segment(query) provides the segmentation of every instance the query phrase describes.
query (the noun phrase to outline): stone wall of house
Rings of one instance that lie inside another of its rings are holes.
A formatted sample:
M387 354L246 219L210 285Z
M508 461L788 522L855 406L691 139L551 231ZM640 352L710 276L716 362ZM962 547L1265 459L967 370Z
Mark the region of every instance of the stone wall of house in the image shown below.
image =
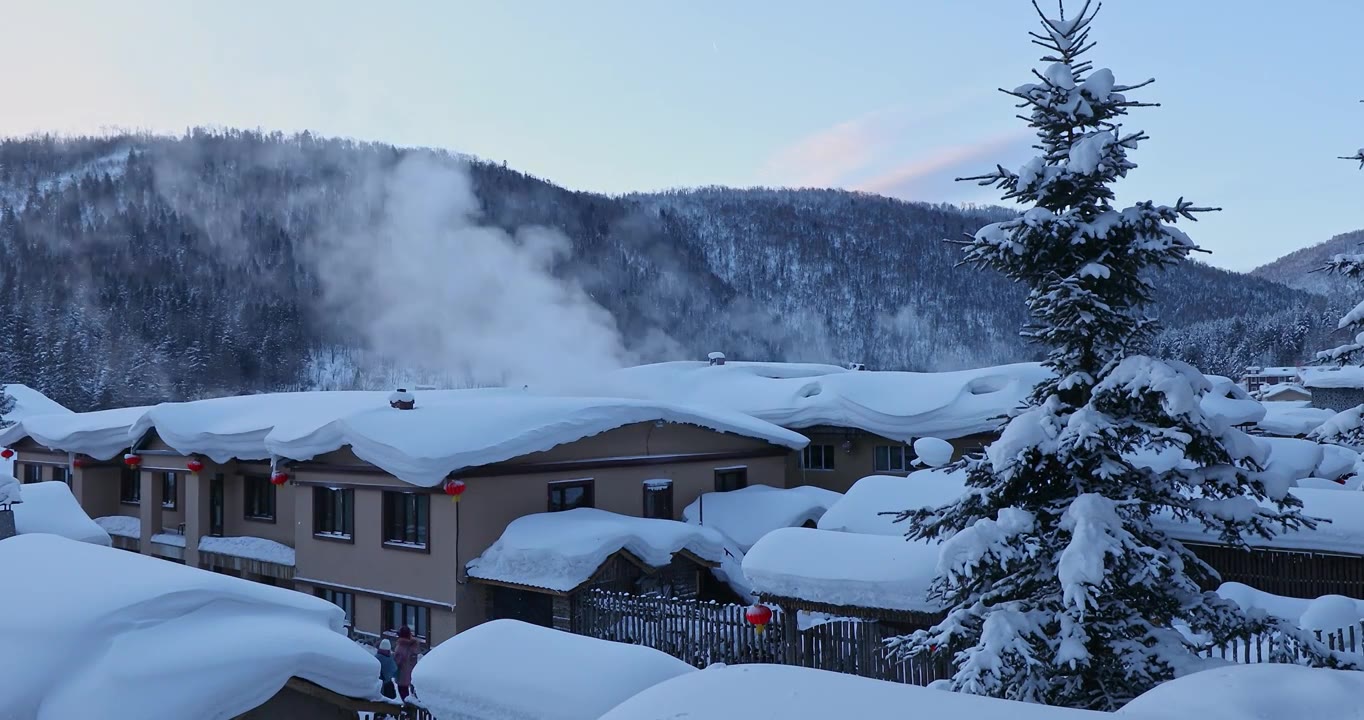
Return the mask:
M1364 403L1364 389L1358 388L1311 388L1311 406L1317 408L1323 408L1341 411L1349 409Z

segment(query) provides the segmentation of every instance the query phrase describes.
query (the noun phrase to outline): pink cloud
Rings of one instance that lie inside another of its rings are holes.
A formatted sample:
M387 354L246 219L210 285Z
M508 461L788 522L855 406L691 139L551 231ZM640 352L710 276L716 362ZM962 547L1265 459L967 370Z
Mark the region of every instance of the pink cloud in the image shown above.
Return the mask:
M997 161L1006 165L1030 145L1030 132L1021 129L992 137L977 143L942 148L926 156L914 158L855 185L853 189L908 199L941 199L958 193L949 189L957 177L988 172Z
M766 164L762 173L785 185L805 187L834 187L845 176L862 168L875 159L878 150L890 140L897 126L896 111L879 111L840 123L805 137L790 145L778 150Z

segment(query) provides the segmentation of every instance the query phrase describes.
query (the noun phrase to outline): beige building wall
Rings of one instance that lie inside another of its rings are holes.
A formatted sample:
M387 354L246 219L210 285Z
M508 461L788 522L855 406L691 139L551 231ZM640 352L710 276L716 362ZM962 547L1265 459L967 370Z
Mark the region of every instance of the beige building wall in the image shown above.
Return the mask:
M904 443L863 431L843 428L812 428L798 431L810 439L811 445L821 445L832 448L834 455L834 469L825 470L802 467L802 451L792 453L792 461L788 467L788 486L813 486L845 493L857 480L870 475L907 475L918 467L896 471L877 470L875 466L875 447L905 447L905 457L912 463L914 455L911 443ZM977 451L994 438L992 433L984 433L949 440L954 449L953 460L958 459L965 453Z

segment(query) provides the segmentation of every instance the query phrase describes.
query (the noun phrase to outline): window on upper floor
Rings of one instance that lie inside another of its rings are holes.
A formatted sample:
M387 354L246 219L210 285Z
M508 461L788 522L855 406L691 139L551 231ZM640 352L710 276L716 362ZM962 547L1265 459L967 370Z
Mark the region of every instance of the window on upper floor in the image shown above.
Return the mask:
M354 493L353 489L315 487L313 493L314 534L325 537L339 539L351 539L353 535Z
M247 476L243 478L244 492L244 515L246 519L258 521L274 522L276 518L276 493L277 489L266 476Z
M418 549L428 548L429 534L430 494L421 493L383 492L383 524L384 530L383 541L385 545Z

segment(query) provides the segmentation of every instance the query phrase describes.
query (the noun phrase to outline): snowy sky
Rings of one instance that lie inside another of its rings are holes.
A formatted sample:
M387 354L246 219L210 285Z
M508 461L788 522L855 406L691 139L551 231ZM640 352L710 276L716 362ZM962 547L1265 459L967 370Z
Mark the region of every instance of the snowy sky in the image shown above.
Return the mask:
M1027 136L1008 99L993 88L1024 83L1039 53L1024 33L1035 25L1025 0L862 0L846 3L794 0L651 2L631 0L480 2L430 0L206 3L175 0L1 0L0 59L8 69L0 133L131 128L177 132L197 124L295 130L455 149L500 161L575 189L617 192L712 184L840 186L929 201L990 202L994 194L950 179L997 163L1016 165L1028 157ZM1158 78L1143 96L1165 106L1140 112L1132 123L1154 137L1132 157L1142 165L1122 187L1119 200L1189 198L1226 209L1190 230L1216 264L1239 271L1363 225L1364 173L1336 157L1364 145L1364 92L1355 47L1364 7L1358 0L1198 0L1108 0L1096 27L1098 65L1113 67L1120 82Z

